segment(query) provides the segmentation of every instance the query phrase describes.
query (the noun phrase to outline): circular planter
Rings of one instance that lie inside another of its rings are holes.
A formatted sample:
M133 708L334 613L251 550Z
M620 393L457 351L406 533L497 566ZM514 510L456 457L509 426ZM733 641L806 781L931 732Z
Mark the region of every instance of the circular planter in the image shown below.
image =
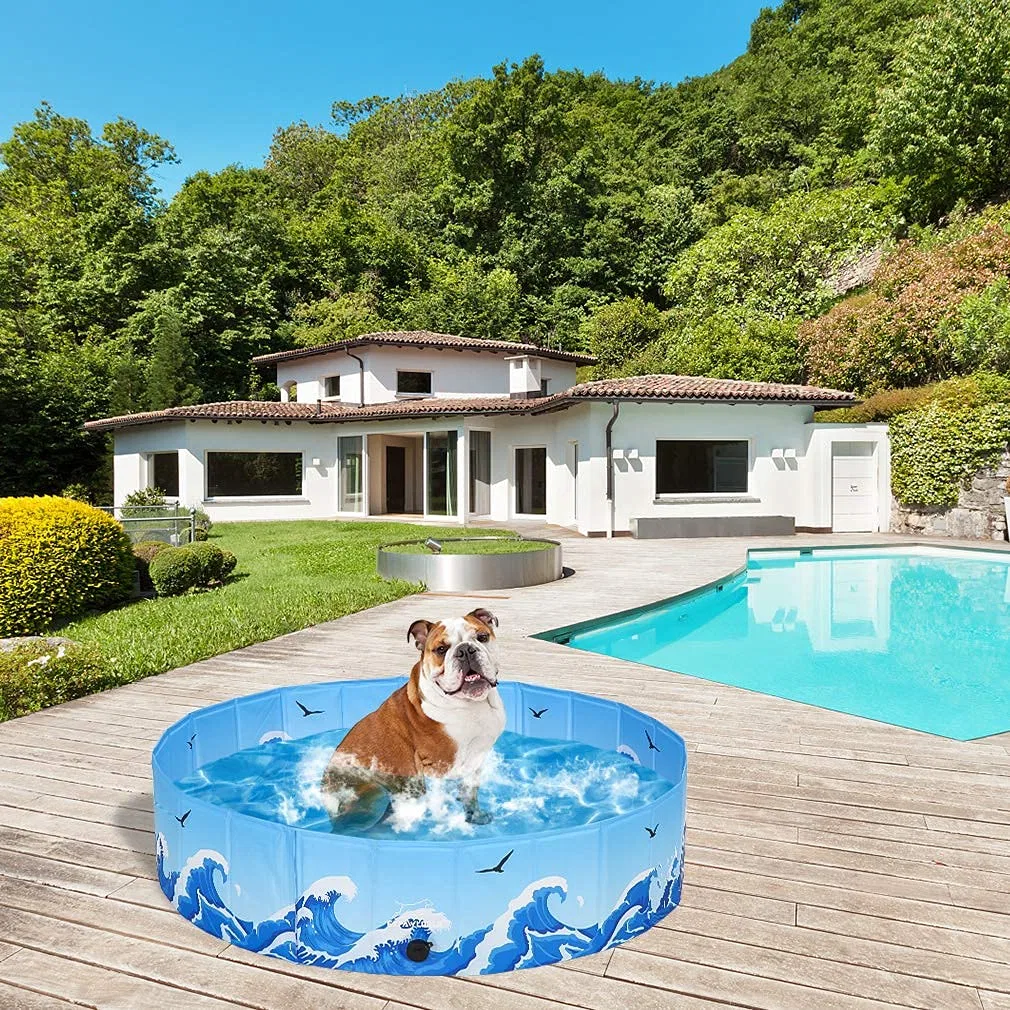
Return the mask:
M413 544L424 544L423 540L397 542L384 545L378 549L378 570L381 577L425 584L432 591L472 591L533 586L561 579L563 573L562 548L560 542L538 538L527 538L546 546L541 550L496 554L465 554L401 553L389 548ZM476 537L472 538L443 538L440 543L502 539L498 537Z
M478 975L531 967L596 953L634 938L672 912L680 900L683 869L687 760L685 741L661 722L622 704L577 693L514 682L499 684L510 731L532 737L573 740L621 753L651 769L671 784L667 792L634 810L579 826L497 837L432 840L378 840L295 827L245 814L188 792L178 783L206 764L276 736L294 739L353 725L404 683L402 677L284 687L219 703L187 714L165 732L152 752L158 881L175 910L202 930L245 950L318 967L404 975Z

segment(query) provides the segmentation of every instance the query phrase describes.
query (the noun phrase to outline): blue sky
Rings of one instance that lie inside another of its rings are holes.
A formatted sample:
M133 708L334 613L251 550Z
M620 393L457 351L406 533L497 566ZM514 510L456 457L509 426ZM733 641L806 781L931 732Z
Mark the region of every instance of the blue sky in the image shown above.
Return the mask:
M4 137L44 99L60 113L85 118L95 127L121 115L172 141L182 162L158 175L166 195L175 191L186 176L201 169L216 170L228 164L260 165L276 128L294 121L327 122L332 100L430 90L451 79L486 74L493 64L539 52L549 68L601 69L610 76L674 82L721 67L745 49L750 24L762 4L754 0L644 0L629 6L590 0L520 0L493 4L470 0L370 3L311 0L235 3L230 0L170 0L14 3L3 4L4 57L0 62L0 136Z

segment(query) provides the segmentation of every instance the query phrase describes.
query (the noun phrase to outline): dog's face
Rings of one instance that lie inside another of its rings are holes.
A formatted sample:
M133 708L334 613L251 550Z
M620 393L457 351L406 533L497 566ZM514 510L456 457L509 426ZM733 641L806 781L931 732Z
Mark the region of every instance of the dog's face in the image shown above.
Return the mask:
M494 629L499 622L487 609L479 608L463 617L434 622L424 620L414 621L408 632L408 638L413 641L421 653L421 677L439 693L447 697L480 702L496 687L498 679L498 663Z

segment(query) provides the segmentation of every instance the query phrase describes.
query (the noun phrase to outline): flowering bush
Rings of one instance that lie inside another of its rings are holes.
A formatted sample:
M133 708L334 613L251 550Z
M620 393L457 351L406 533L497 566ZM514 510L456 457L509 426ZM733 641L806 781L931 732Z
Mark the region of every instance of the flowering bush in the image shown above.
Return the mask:
M924 249L905 242L882 265L868 291L843 300L823 316L800 326L799 337L810 381L840 388L872 392L891 387L916 386L974 369L1003 367L1010 359L1010 314L1005 286L1010 270L1010 235L998 224L988 221L980 231L947 244ZM995 326L997 339L988 339Z
M25 715L43 708L87 695L114 685L116 680L102 668L98 654L89 648L72 643L53 645L43 642L30 642L0 653L0 721Z

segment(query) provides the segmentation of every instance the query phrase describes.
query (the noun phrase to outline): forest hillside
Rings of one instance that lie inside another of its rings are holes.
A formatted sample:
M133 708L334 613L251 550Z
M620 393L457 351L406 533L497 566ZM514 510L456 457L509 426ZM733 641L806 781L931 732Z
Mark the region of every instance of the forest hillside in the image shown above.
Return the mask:
M170 142L127 120L94 126L43 104L0 148L0 494L54 492L78 483L107 498L107 443L79 427L89 417L209 400L276 397L276 389L248 363L254 355L388 328L425 328L591 351L600 358L599 374L664 371L771 380L809 380L869 393L980 372L1010 373L1010 206L1002 206L1010 175L1010 2L1006 0L788 0L754 20L746 53L716 73L675 84L615 80L574 70L547 71L537 55L425 94L335 102L327 126L296 123L278 129L264 165L193 174L171 200L161 199L151 174L175 156Z

